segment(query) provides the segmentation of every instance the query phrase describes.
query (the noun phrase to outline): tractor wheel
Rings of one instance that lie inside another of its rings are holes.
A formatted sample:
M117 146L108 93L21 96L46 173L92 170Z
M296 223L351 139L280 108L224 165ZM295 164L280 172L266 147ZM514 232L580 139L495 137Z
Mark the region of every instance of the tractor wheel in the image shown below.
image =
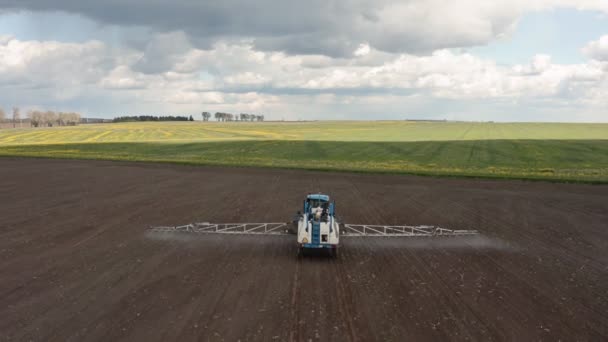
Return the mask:
M330 256L335 259L336 258L338 257L338 249L336 248L332 248L330 251Z

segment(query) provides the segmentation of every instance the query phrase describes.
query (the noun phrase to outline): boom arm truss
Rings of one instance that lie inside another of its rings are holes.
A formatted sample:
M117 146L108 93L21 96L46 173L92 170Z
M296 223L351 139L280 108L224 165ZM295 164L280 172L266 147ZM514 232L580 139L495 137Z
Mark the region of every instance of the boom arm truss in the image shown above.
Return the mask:
M375 225L351 224L343 224L341 234L343 236L353 236L364 237L369 236L392 237L402 236L406 237L425 236L443 236L474 235L478 234L478 230L455 230L432 226L425 225L415 226L397 226Z
M432 226L425 225L415 226L375 225L353 224L341 224L340 236L365 237L420 237L443 236L451 236L474 235L478 234L478 230L455 230ZM170 233L179 232L202 233L229 234L270 235L280 235L293 234L290 230L290 223L215 223L201 222L178 226L166 226L150 227L148 231Z
M201 222L178 226L166 226L150 227L148 231L157 232L164 232L168 233L177 232L206 233L229 234L256 234L273 235L290 234L287 232L288 224L286 223L217 223Z

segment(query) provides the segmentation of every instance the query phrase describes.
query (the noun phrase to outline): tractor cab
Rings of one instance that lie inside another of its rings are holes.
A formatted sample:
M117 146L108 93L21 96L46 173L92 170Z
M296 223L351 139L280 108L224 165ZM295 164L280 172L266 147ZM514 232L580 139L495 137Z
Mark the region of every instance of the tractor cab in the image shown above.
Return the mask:
M333 216L334 204L329 202L329 195L317 194L309 194L306 199L304 203L304 212L308 221L327 222L329 216Z
M304 201L303 213L299 214L299 218L297 222L298 232L298 241L302 252L306 249L311 249L326 248L331 249L332 254L335 255L339 240L339 225L334 216L335 205L330 200L329 195L319 194L309 194Z

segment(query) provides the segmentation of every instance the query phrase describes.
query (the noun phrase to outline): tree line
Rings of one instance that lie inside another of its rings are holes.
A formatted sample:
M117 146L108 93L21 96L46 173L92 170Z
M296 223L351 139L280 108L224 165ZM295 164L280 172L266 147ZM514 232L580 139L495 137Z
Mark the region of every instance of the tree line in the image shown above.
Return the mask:
M37 110L30 110L27 114L31 127L47 127L73 125L77 125L81 120L81 116L79 113L67 112L43 111ZM115 117L111 122L130 122L153 121L194 121L193 115L187 116L165 116L140 115L136 116L123 116ZM257 121L259 122L264 121L264 115L259 115L244 113L236 114L220 112L216 112L213 116L218 121ZM12 120L13 127L16 127L17 123L21 124L21 113L19 107L14 107L12 113ZM201 112L203 121L208 121L212 116L211 112ZM0 107L0 122L4 122L7 118L6 112Z
M114 118L113 122L129 122L150 121L194 121L192 115L188 116L161 116L143 115L138 116L122 116Z
M47 127L60 126L77 125L80 121L81 116L79 113L71 112L61 112L49 111L31 110L27 112L27 117L31 126L34 127ZM20 126L22 118L20 109L17 107L13 107L11 120L14 129L19 121ZM0 107L0 122L6 121L6 112Z
M237 115L237 114L218 112L214 113L214 118L218 121L260 121L264 121L264 115L259 115L243 113ZM208 121L211 117L211 112L202 112L201 115L204 121Z
M72 126L77 125L80 121L81 116L79 113L69 112L40 111L37 110L30 110L27 115L30 120L30 125L33 127L43 127L64 126Z

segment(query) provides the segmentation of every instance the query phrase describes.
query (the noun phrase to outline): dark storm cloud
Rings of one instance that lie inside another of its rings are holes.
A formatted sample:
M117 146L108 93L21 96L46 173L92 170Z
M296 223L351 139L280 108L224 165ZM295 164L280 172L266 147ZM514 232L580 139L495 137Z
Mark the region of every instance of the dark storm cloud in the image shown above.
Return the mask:
M325 0L285 0L281 1L269 0L248 1L242 0L209 1L191 0L160 1L156 0L118 0L96 1L70 0L0 0L0 10L60 11L79 14L103 23L125 26L133 25L148 27L160 32L185 31L196 46L206 48L218 39L250 39L258 49L284 51L291 54L322 54L332 56L350 56L359 44L366 43L382 51L416 53L427 52L438 48L467 46L485 43L507 29L517 16L489 13L486 21L496 21L471 27L469 18L458 22L461 13L446 13L452 10L438 2L419 0L380 0L376 1L344 0L329 1Z
M59 0L55 1L34 0L16 1L0 1L0 8L17 10L22 9L34 11L61 11L83 15L103 23L125 26L134 25L150 27L159 31L170 31L183 30L192 37L193 42L205 44L210 40L231 37L261 38L268 49L309 50L312 44L311 37L304 40L287 38L305 34L319 37L334 24L331 17L336 11L325 1L237 1L233 0L221 1L191 1L187 0L169 1L146 0L104 1ZM276 42L274 46L268 46L271 41Z

